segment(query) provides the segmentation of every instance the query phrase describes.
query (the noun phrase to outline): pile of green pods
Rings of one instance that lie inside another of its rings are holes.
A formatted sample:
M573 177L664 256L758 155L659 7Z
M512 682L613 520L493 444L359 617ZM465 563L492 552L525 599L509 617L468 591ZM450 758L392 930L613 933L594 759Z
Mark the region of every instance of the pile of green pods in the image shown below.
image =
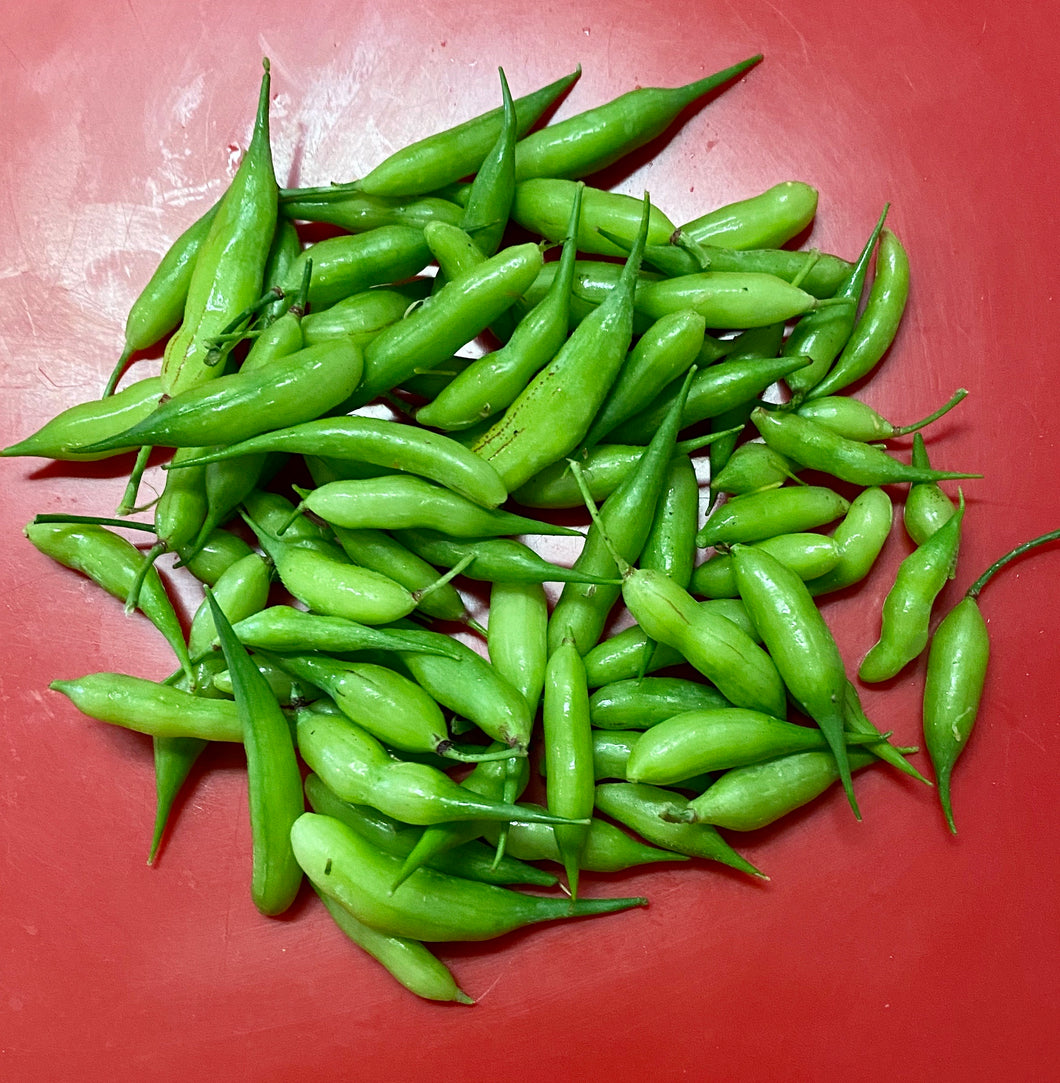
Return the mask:
M860 818L854 774L872 766L932 782L866 715L858 688L894 678L927 651L923 737L939 802L953 831L950 773L972 730L990 649L976 597L1002 557L933 630L935 600L955 572L961 533L973 510L938 484L979 474L933 467L920 431L961 401L963 390L915 425L894 425L851 394L891 352L909 293L909 257L881 211L854 259L798 247L818 208L814 186L793 180L677 224L654 202L590 184L602 170L656 139L756 67L758 55L677 89L642 88L550 124L540 120L562 95L576 96L578 71L516 99L501 71L497 108L396 152L358 180L290 190L277 185L270 140L271 71L265 61L251 142L224 196L175 241L130 311L119 359L99 398L69 408L2 454L85 462L120 455L131 465L124 494L98 516L40 515L24 531L34 547L147 617L175 652L169 679L99 672L51 682L85 715L151 736L158 789L150 861L158 856L176 799L194 763L212 741L244 745L252 840L251 899L264 915L284 914L308 881L341 930L419 997L472 1003L428 944L495 938L526 924L646 906L644 897L596 897L591 874L702 860L763 876L733 845L734 836L775 822L838 784ZM892 534L896 494L912 546L881 608L879 640L849 675L818 601L858 587ZM187 628L177 619L167 583L180 574L203 583L202 603ZM140 518L139 483L153 449L168 449L163 493ZM548 560L545 536L567 538L576 559ZM888 440L915 432L911 462L887 449Z

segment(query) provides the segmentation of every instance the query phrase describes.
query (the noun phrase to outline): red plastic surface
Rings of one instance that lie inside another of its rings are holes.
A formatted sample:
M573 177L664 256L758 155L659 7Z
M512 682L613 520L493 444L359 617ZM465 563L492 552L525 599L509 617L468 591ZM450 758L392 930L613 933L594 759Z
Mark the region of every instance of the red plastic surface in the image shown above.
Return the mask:
M949 837L930 790L881 770L860 777L861 824L836 791L787 823L737 841L772 879L760 884L704 866L586 878L586 894L647 894L649 908L440 951L477 1004L471 1008L421 1003L347 943L309 892L283 920L260 917L249 900L249 834L240 757L214 755L197 774L157 867L144 864L154 804L150 741L85 719L47 685L51 678L111 669L161 678L173 664L160 637L81 577L48 562L20 536L36 512L109 513L124 487L125 460L85 467L4 458L0 572L3 660L0 664L0 1076L10 1080L356 1079L367 1080L1043 1080L1060 1076L1058 809L1060 574L1055 546L1013 565L982 597L995 648L978 727L953 783L959 837ZM1056 298L1060 8L1028 0L899 0L885 5L799 0L778 4L635 2L337 3L44 2L7 6L0 71L3 227L0 243L0 444L20 439L61 408L97 394L119 351L126 311L168 244L221 192L248 137L262 54L272 58L274 151L281 183L319 184L357 177L397 146L495 105L499 64L518 94L583 64L583 76L556 111L560 118L639 85L677 85L761 51L766 60L611 181L634 195L646 188L676 222L791 177L816 184L822 200L808 244L853 257L885 202L913 261L912 301L891 356L858 393L897 422L923 416L963 385L970 397L930 432L935 464L985 473L964 486L969 506L959 571L940 604L952 603L980 569L1017 542L1059 525L1060 424L1055 406L1060 313ZM876 637L876 610L908 545L898 530L864 588L827 601L824 609L852 667ZM922 661L865 697L870 714L903 742L917 742ZM170 577L187 615L201 596L196 583Z

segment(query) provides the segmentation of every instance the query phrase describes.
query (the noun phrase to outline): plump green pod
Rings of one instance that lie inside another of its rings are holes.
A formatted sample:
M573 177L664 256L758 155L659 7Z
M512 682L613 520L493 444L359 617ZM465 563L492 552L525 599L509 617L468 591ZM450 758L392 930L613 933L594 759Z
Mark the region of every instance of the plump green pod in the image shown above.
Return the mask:
M856 816L860 816L853 793L844 734L844 705L847 682L844 664L834 637L803 581L777 559L759 548L738 544L732 548L733 563L739 594L792 698L802 711L820 727L836 760L850 804Z
M599 811L631 829L655 845L687 856L716 861L753 876L762 877L762 873L733 849L712 824L704 823L687 823L664 820L662 816L664 810L686 804L686 799L673 791L644 783L610 782L596 786L596 805Z
M678 454L671 461L664 487L657 503L650 530L640 557L640 566L657 570L665 574L685 589L689 588L696 559L695 537L699 519L699 484L694 465L688 455Z
M343 715L303 710L297 714L296 734L299 751L306 763L335 795L355 805L367 805L408 824L427 825L460 820L484 819L504 821L529 820L552 823L565 821L523 807L487 799L463 788L442 771L426 764L393 759L377 739ZM394 870L395 876L400 866L400 860Z
M619 574L620 568L638 561L650 532L655 510L668 476L668 466L674 454L679 416L691 377L690 373L666 416L633 469L596 512L590 507L593 520L574 567L602 575ZM554 651L562 638L569 635L583 655L597 642L602 634L609 614L623 592L618 582L610 585L586 586L566 583L554 607L549 626L549 648Z
M679 651L663 643L653 643L639 625L635 624L612 635L595 646L584 656L589 686L596 687L616 681L636 678L667 667L685 664L685 659ZM758 634L739 599L712 599L696 603L699 607L731 621L754 641L758 642Z
M401 662L410 674L434 699L459 717L467 719L492 738L522 754L529 746L533 717L527 701L519 689L494 666L465 643L434 632L418 631L417 641L427 645L447 641L451 653L401 652Z
M544 261L539 244L527 243L505 248L461 276L450 280L435 294L410 311L405 318L383 330L367 344L364 354L364 374L361 385L345 405L351 410L365 404L418 371L436 367L473 339L511 307L533 282Z
M590 822L580 859L581 869L590 872L612 873L649 864L686 861L687 856L653 846L634 838L606 820L595 817ZM548 825L516 823L509 826L507 837L507 852L524 861L550 861L560 863L561 859L554 832ZM495 826L487 829L486 838L493 838L497 833Z
M37 550L66 567L84 574L111 595L124 601L144 570L144 555L129 541L101 525L73 522L32 522L25 527L24 534ZM161 633L173 650L185 672L190 676L190 659L183 630L167 591L155 567L149 566L143 576L137 596L137 607Z
M338 301L372 287L410 278L424 269L432 259L421 228L402 225L385 225L367 231L324 238L306 247L290 267L283 284L284 292L291 295L297 293L308 262L313 262L307 297L307 305L315 311L325 309Z
M793 412L772 410L759 407L752 412L751 419L765 441L781 454L805 467L857 485L873 486L905 482L932 481L983 476L979 474L942 471L919 468L896 459L880 448L857 440L849 440Z
M707 327L717 329L738 329L767 326L779 321L791 319L818 308L819 300L811 294L779 277L758 272L735 272L707 271L643 284L637 292L636 305L640 315L653 321L677 310L692 310L703 316Z
M866 403L847 395L824 396L802 402L797 409L799 416L810 420L847 439L866 442L883 440L916 432L947 413L967 396L968 390L961 388L944 404L923 418L910 424L898 425L885 418Z
M290 907L299 891L302 875L291 846L290 835L292 825L304 811L302 780L289 724L267 682L232 632L230 623L208 587L207 600L233 684L235 703L243 727L243 742L246 755L252 848L251 896L258 909L268 916L279 915Z
M724 465L710 481L711 491L739 495L779 487L794 479L799 467L763 442L751 441L737 447Z
M197 543L193 554L188 548L179 551L181 565L186 568L202 583L213 586L228 567L254 552L240 536L223 529L216 529L201 544Z
M577 188L582 187L581 215L577 236L577 248L582 253L626 257L637 235L644 207L641 199L624 194L586 186L577 181L548 177L537 177L517 182L511 212L512 220L529 231L557 244L565 239ZM664 243L676 228L661 210L653 205L650 209L646 243ZM615 235L624 243L618 244L608 241L603 232Z
M278 579L292 596L317 613L344 618L366 624L385 624L406 616L416 608L417 598L405 586L378 572L349 563L339 547L327 544L302 544L271 538L263 541L263 546L273 562Z
M490 588L487 639L489 659L495 669L521 692L527 703L531 717L536 716L543 689L547 662L547 636L548 600L542 583L535 583L495 581Z
M0 450L1 456L36 456L65 461L91 461L123 454L139 445L135 442L109 450L92 453L76 450L87 445L114 437L140 423L154 411L163 392L160 377L147 377L112 395L76 404L62 411L25 439Z
M699 774L725 770L801 751L829 748L828 743L820 730L744 709L726 707L684 712L661 722L637 738L626 766L626 778L631 781L665 786L680 783Z
M355 565L377 571L405 587L419 599L418 607L423 614L440 620L461 621L468 619L468 613L462 597L451 582L439 583L439 574L432 566L412 552L386 531L371 529L353 529L332 525L332 530L341 548Z
M540 129L520 141L516 148L516 177L581 177L601 169L660 135L675 119L683 109L742 74L762 58L756 55L711 75L677 88L637 88L601 105Z
M680 422L682 429L710 418L715 418L736 407L756 399L770 386L808 363L805 358L752 356L720 361L697 371L690 386ZM617 442L643 443L650 439L675 396L679 385L672 385L653 402L611 432L608 437Z
M352 187L369 195L393 197L419 195L432 192L476 172L501 133L504 122L504 110L501 106L401 148L383 161ZM513 102L517 133L523 136L543 113L581 74L579 69Z
M657 320L637 339L584 440L585 446L592 447L597 444L621 423L638 412L644 402L650 402L675 380L679 380L697 359L705 336L705 320L700 314L689 310L678 310Z
M818 194L815 188L802 182L786 180L754 196L728 204L679 226L681 235L701 244L709 243L738 249L759 248L779 248L800 233L810 224L817 210Z
M361 651L422 651L428 653L456 654L455 650L442 641L426 643L417 634L409 635L399 628L379 628L358 623L349 619L308 612L288 605L274 605L244 618L234 625L234 632L246 646L281 652L314 651L326 654L342 654Z
M443 715L437 703L416 683L387 667L365 662L342 661L314 654L301 653L264 656L295 677L313 684L327 693L345 715L385 744L401 752L432 752L443 756L451 744Z
M676 810L676 815L693 823L705 823L729 830L752 831L771 824L820 796L841 777L835 759L830 751L810 751L796 753L758 764L749 765L727 771L702 794ZM850 750L849 765L852 772L878 761L868 752Z
M380 850L405 860L429 829L405 824L367 806L351 804L339 798L313 773L305 779L305 792L311 810L338 819ZM458 846L432 854L425 863L431 867L452 875L494 884L531 884L542 887L550 887L557 883L557 877L548 871L509 856L502 856L498 861L494 849L473 838ZM485 825L472 821L463 821L480 829ZM550 832L551 825L540 825Z
M219 604L230 622L237 622L261 611L267 604L271 582L272 566L257 553L252 552L229 567L212 585L215 603ZM217 634L209 601L205 599L193 616L188 635L189 652L195 657L210 648Z
M878 487L871 487L863 490L852 500L846 513L833 531L832 539L838 550L838 561L830 571L817 578L808 580L807 587L814 596L846 588L865 578L877 559L890 533L893 517L893 504L885 491Z
M278 217L263 274L262 294L273 293L275 298L260 310L257 322L262 332L269 330L287 314L295 317L293 321L283 320L290 328L291 323L297 324L304 313L305 303L300 291L296 291L290 296L281 296L288 270L301 253L303 245L298 229L290 219ZM281 336L285 336L285 332L281 331Z
M396 475L377 479L372 478L328 483L307 492L301 505L331 524L353 528L401 529L426 528L463 538L525 534L576 535L576 530L493 508L485 508L448 489L421 478L409 475Z
M934 768L938 796L948 827L957 834L952 810L951 778L954 765L966 746L977 716L990 654L989 633L976 599L966 596L939 623L931 640L928 658L923 699L923 729L925 746Z
M622 595L628 609L648 637L674 648L733 704L781 717L786 715L786 696L783 682L768 654L731 621L699 606L692 597L662 574L643 569L633 571L623 579Z
M936 482L920 482L910 486L906 496L903 512L903 521L906 531L915 544L920 546L955 514L956 508L953 502ZM923 438L919 432L913 437L912 462L914 466L928 468L930 464Z
M277 216L278 192L273 165L269 131L270 70L266 60L258 101L257 113L250 143L213 219L192 269L181 325L165 346L161 374L164 392L171 397L216 378L222 369L213 353L215 337L226 331L230 322L260 298Z
M728 500L711 514L696 536L697 545L703 548L723 544L752 543L781 534L813 530L839 518L847 512L850 503L838 493L825 487L800 485L743 494Z
M318 892L319 897L340 930L354 943L383 966L401 985L423 999L472 1005L473 1000L459 988L450 970L418 940L384 934L360 921L335 901L325 894Z
M491 255L495 253L500 244L509 219L515 184L514 151L519 134L518 119L504 70L498 69L501 84L503 116L501 130L476 172L470 186L461 226L474 235L476 245L483 254Z
M236 705L230 700L204 697L154 681L123 674L102 672L68 680L54 680L49 687L66 695L77 708L94 719L158 737L188 737L239 743L244 739L242 725Z
M834 540L826 535L812 532L799 532L779 535L753 544L774 556L797 574L802 580L811 580L832 570L839 561L839 550ZM690 593L706 598L735 597L739 594L732 565L732 556L720 550L694 570Z
M493 464L511 492L543 468L561 458L580 444L626 355L633 334L632 300L648 218L648 203L645 197L638 239L624 265L619 282L602 304L577 326L549 363L544 366L494 425L471 448ZM562 410L567 424L555 425L556 411Z
M324 457L331 460L352 461L410 473L435 481L483 507L494 507L504 502L507 491L494 468L457 442L443 435L390 419L355 416L316 419L274 430L210 452L199 457L197 463L216 462L262 452L280 452Z
M127 446L129 442L170 447L187 447L217 444L233 444L269 430L282 428L315 418L343 402L360 380L363 366L362 348L349 339L310 346L248 373L237 372L215 378L207 385L193 387L162 402L149 416L126 432L89 446L103 451L112 446Z
M834 295L834 300L842 302L824 307L800 319L785 342L782 352L810 356L812 364L792 375L789 384L795 400L801 401L807 392L821 380L849 339L857 318L858 310L870 262L889 207L884 208L858 258Z
M385 933L429 941L488 940L528 924L554 919L612 912L646 904L641 898L579 900L522 894L503 888L455 878L428 868L419 869L392 895L390 891L400 860L376 850L337 820L307 812L297 821L291 835L296 854L310 880L366 924Z
M716 689L706 683L678 677L646 677L636 679L623 679L598 687L590 698L590 716L593 727L608 730L644 730L685 711L727 707L729 703Z
M851 270L852 263L838 256L827 253L779 248L738 249L719 244L697 243L679 229L666 247L650 246L645 250L645 263L669 277L709 270L769 273L790 282L797 281L801 288L819 298L832 297Z
M892 231L885 229L880 234L874 276L863 311L856 324L847 343L832 369L809 393L810 398L835 394L867 374L878 364L895 338L908 299L910 270L908 256L900 241Z
M902 561L882 607L880 636L862 660L857 674L863 681L874 683L890 679L921 654L928 643L930 619L935 600L942 589L955 572L964 507L962 498L961 504L949 520Z
M546 787L548 808L553 814L576 820L591 818L594 801L593 754L589 708L589 698L583 661L572 636L566 636L549 655L546 668L542 704L542 736L547 777ZM557 825L554 831L572 898L577 899L581 853L587 840L588 824L576 825Z
M314 345L324 341L350 337L365 344L385 329L403 318L413 301L406 293L393 289L376 288L357 293L319 312L308 313L300 323L305 346Z

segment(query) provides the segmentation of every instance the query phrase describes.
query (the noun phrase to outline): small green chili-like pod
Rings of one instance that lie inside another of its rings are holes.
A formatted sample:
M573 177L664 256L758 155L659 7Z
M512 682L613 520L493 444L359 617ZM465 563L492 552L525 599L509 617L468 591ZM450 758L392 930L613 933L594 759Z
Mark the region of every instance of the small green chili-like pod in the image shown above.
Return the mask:
M827 749L829 745L822 731L815 727L796 724L755 711L732 707L722 707L682 712L652 727L636 739L626 766L626 778L632 782L643 782L664 786L679 784L704 773L720 771L801 751ZM861 744L873 740L877 735L863 736L848 734L846 740Z
M270 67L265 60L254 127L248 148L221 202L194 263L181 325L165 346L161 374L164 392L172 396L219 376L221 368L213 352L216 337L227 330L232 320L260 298L266 264L275 230L278 196L269 133Z
M593 727L608 730L644 730L685 711L729 706L728 701L714 688L704 682L678 677L647 676L640 678L625 678L598 687L590 698L590 716Z
M523 807L478 796L463 788L442 771L427 764L394 759L375 737L343 715L301 710L297 715L296 735L299 751L307 764L337 796L354 804L364 804L410 824L426 825L454 820L489 819L502 821L529 820L551 823L569 822L562 818L534 812Z
M846 513L833 531L832 538L837 547L839 556L836 565L828 572L817 578L808 580L807 587L814 596L845 588L865 578L881 551L890 533L893 519L893 504L885 490L878 487L871 487L863 490L851 501Z
M318 896L340 930L354 943L382 965L405 988L424 999L473 1005L473 1000L459 988L450 970L421 942L412 938L387 935L360 921L328 895L318 891Z
M500 135L504 122L504 107L500 106L443 131L431 134L394 152L353 185L340 187L340 196L346 188L373 196L402 197L427 194L476 172ZM519 136L525 134L541 115L580 75L581 68L527 95L515 99L513 103Z
M792 412L757 407L752 413L751 419L766 443L782 454L805 467L857 485L870 486L898 483L977 477L982 474L921 469L897 459L874 445L842 437L809 419Z
M544 754L547 772L547 805L550 812L571 819L591 818L594 802L593 756L588 694L583 661L572 636L565 636L549 656L545 676L542 709ZM577 899L581 853L586 843L588 823L576 825L557 825L554 830L572 899Z
M936 482L920 482L911 485L907 493L903 510L903 524L909 536L917 546L921 545L947 521L952 517L956 510L954 503ZM916 432L913 439L912 462L915 466L929 468L930 464L922 434Z
M838 519L846 513L850 505L846 499L829 487L798 485L738 495L715 508L697 534L697 546L706 547L722 544L752 543L784 533L810 531Z
M78 450L84 446L122 433L146 418L155 409L162 394L161 379L156 376L139 380L113 395L76 404L60 412L25 439L0 450L0 456L38 456L64 461L89 461L124 454L137 446L136 442L107 451L91 453Z
M961 503L954 515L921 545L902 561L882 607L880 636L862 660L857 674L864 681L872 683L886 680L894 676L907 664L920 655L928 643L930 619L935 600L947 582L955 573L964 507L962 495Z
M709 243L737 249L756 248L779 248L801 232L813 220L818 204L818 190L804 182L786 181L773 186L758 194L720 207L680 226L679 233L700 244Z
M305 810L301 775L289 725L269 686L231 630L231 625L208 587L207 599L233 683L235 703L243 729L243 743L246 753L252 841L252 899L261 912L270 916L282 913L290 907L300 888L302 875L291 845L290 834L292 825Z
M853 791L844 732L843 706L847 681L844 664L834 637L802 580L770 554L747 545L733 546L733 564L739 593L793 700L821 729L835 758L848 800L856 816L860 817ZM782 717L787 712L774 712Z
M676 805L663 813L668 817L673 816L677 822L708 823L720 828L739 831L752 831L768 825L812 801L841 778L835 756L829 751L809 751L796 753L760 763L732 769L724 773L702 794L683 805ZM871 753L854 749L849 752L849 768L852 773L878 761Z
M835 541L829 536L814 532L798 532L778 535L752 544L770 553L792 570L803 580L812 580L831 571L839 561L840 551ZM736 582L731 554L719 551L695 569L690 587L691 593L707 598L736 597L739 593Z
M376 850L337 820L306 812L291 831L296 855L313 884L353 913L359 920L383 932L433 942L487 940L522 926L553 919L615 912L647 904L644 898L571 899L528 895L500 887L455 878L427 868L418 869L400 889L391 895L390 891L400 860Z
M661 816L664 810L683 807L688 801L675 791L643 783L607 782L596 786L596 805L599 811L631 829L653 844L675 852L721 863L756 877L767 879L758 869L734 850L713 825L703 822L668 821Z
M807 395L812 398L835 394L869 373L885 355L896 335L908 299L910 270L908 254L892 230L883 229L879 239L874 278L863 310L842 352L830 371Z
M516 148L516 177L580 177L596 172L660 135L685 108L744 73L762 59L760 53L705 77L677 88L641 87L559 122L544 127L521 140Z
M632 300L648 218L649 201L645 195L638 239L625 264L618 284L601 305L585 318L493 426L471 448L493 464L510 492L527 481L543 467L562 458L580 444L626 356L633 332ZM556 411L561 409L567 422L560 427L555 424Z

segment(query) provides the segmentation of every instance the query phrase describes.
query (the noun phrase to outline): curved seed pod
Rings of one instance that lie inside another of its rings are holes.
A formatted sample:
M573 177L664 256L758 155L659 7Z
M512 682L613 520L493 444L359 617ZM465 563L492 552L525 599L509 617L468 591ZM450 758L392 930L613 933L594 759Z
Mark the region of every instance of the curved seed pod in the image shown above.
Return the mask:
M508 889L454 878L427 868L417 870L399 891L389 894L400 860L375 850L337 820L306 812L292 828L292 841L300 863L314 885L352 912L360 921L391 935L407 936L430 942L490 939L527 924L556 919L614 912L646 904L645 899L571 899L525 895Z
M779 248L801 232L813 220L818 204L818 194L815 188L802 182L786 180L754 196L725 205L680 226L679 234L700 244L711 243L737 249L756 248Z
M648 142L664 131L683 109L742 74L762 59L758 54L702 79L677 88L638 88L601 105L541 129L522 139L516 148L516 177L579 177L595 172Z
M767 879L757 868L735 851L711 824L702 822L691 823L665 820L662 815L665 810L685 805L687 800L672 790L641 783L613 782L596 786L596 804L599 811L625 825L656 845L675 852L721 863L753 876Z
M930 619L935 600L947 582L955 573L964 508L962 495L961 503L953 516L921 545L902 561L882 608L880 637L864 657L858 671L861 680L872 683L886 680L894 676L911 661L920 655L928 643Z
M768 825L808 803L823 793L841 777L836 760L831 751L811 751L797 753L772 760L727 771L702 794L689 802L668 811L678 822L707 823L729 830L752 831ZM872 754L852 749L848 755L851 773L878 761Z
M733 564L740 595L793 700L821 729L835 758L852 810L860 818L851 782L848 756L844 735L844 706L847 682L843 661L834 637L804 583L797 575L768 553L745 545L733 547Z

